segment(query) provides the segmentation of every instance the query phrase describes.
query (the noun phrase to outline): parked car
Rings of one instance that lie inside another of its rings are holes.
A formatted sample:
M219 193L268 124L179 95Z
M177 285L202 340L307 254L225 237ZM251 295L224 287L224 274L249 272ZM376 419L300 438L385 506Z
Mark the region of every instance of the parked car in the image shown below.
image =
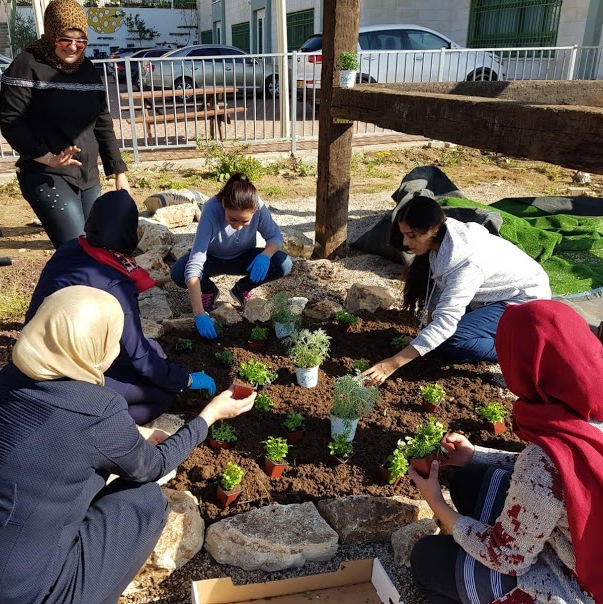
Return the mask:
M499 58L493 53L486 51L463 50L459 45L439 32L418 25L408 24L399 25L376 25L360 27L358 46L360 65L357 82L421 82L438 81L440 72L444 81L477 80L494 80L504 79L505 74ZM314 34L299 48L297 85L299 89L307 88L316 90L316 96L319 96L322 56L322 34ZM440 66L441 48L453 51L444 53L444 65Z
M151 47L129 47L127 48L119 48L110 54L108 58L112 61L107 64L107 73L110 75L115 75L116 71L118 72L120 77L125 74L125 61L118 59L124 59L131 56L132 54L141 50L149 50Z
M3 73L5 69L9 66L12 61L13 60L3 55L0 55L0 75Z
M184 47L166 53L160 61L145 63L142 69L142 82L145 87L185 89L190 89L213 85L228 86L235 86L239 92L261 92L271 97L278 96L278 78L275 67L270 59L266 61L254 58L240 49L227 45L202 44Z
M154 57L159 57L164 55L172 50L172 48L160 47L161 48L142 49L131 54L129 58L133 60L130 63L130 68L133 85L140 87L141 66L148 69L149 61L142 61L142 59L146 59ZM119 78L123 76L125 82L125 61L120 71L120 65L118 65L118 72L121 71Z

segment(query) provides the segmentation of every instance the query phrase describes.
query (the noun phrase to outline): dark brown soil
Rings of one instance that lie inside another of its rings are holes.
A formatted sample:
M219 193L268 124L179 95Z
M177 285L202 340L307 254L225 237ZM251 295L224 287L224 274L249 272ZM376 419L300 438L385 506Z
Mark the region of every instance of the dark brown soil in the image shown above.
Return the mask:
M273 329L264 351L252 354L245 348L252 325L245 322L226 328L222 337L215 343L201 340L194 332L166 336L161 341L170 358L193 370L202 369L214 377L218 390L226 389L233 381L233 371L218 366L213 357L215 351L221 349L231 350L238 364L252 356L268 364L278 372L278 379L266 390L275 404L271 411L261 414L254 410L231 421L239 437L234 449L217 453L205 442L184 461L170 487L189 490L201 500L204 516L211 521L275 502L285 504L358 494L385 496L400 494L416 498L418 494L407 476L395 488L380 482L379 469L400 438L412 434L417 426L429 418L420 405L422 386L437 381L445 386L447 398L435 415L450 429L465 433L473 443L511 450L520 450L523 444L509 432L499 437L489 433L475 412L475 406L494 400L502 402L511 410L511 403L500 398L500 392L485 364L449 365L434 357L419 359L396 374L380 387L380 400L369 416L361 420L354 441L355 455L348 464L334 466L327 447L330 437L329 411L331 403L331 385L335 377L352 372L353 361L363 357L373 363L395 353L390 342L395 335L415 333L407 314L396 312L384 312L375 317L363 316L362 330L357 332L342 332L334 322L321 325L331 337L331 356L321 367L318 386L312 390L297 386L293 366L282 343L274 335ZM291 449L288 458L290 465L281 478L271 480L263 473L263 440L270 435L283 436L282 421L291 409L302 413L306 419L306 433L303 441ZM243 493L235 505L223 510L216 505L216 483L223 467L229 459L244 467ZM197 394L189 392L181 397L174 410L192 417L205 403ZM195 342L194 352L188 355L175 354L177 337L188 337ZM313 329L320 325L305 325Z

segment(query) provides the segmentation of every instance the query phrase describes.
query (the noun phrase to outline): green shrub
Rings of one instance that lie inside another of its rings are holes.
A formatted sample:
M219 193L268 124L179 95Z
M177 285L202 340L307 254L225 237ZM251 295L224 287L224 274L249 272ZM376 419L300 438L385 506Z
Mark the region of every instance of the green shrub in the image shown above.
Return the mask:
M221 421L220 422L213 424L211 428L212 438L219 441L232 443L236 442L238 438L235 430L231 425Z
M267 394L262 392L258 394L256 398L254 403L254 407L259 411L263 413L267 412L272 408L274 404L272 400Z
M303 368L309 368L321 365L328 356L330 345L330 338L323 329L319 329L312 331L305 329L295 332L283 341L289 350L289 355L296 367Z
M231 351L224 350L222 351L215 351L214 356L215 360L219 363L226 366L232 366L234 363L234 356Z
M233 145L226 147L220 144L207 144L203 141L198 141L196 146L207 153L207 165L209 169L210 175L218 181L226 181L234 174L239 172L243 173L252 181L257 181L263 176L265 171L263 166L259 160L252 156L245 155L244 152L249 146Z
M446 393L443 387L439 384L431 384L421 388L421 393L424 400L434 405L438 405L445 400Z
M358 70L359 64L358 54L354 51L342 51L339 56L337 64L337 68L340 70L349 70L354 71Z
M352 456L354 452L354 448L352 442L347 441L350 432L349 428L344 432L333 436L331 441L327 445L331 455L332 455L344 460Z
M404 453L407 459L418 459L426 457L434 452L447 452L442 446L441 442L446 432L445 426L434 418L430 418L427 424L420 425L417 429L414 437L407 437L403 440L398 440L398 446Z
M267 458L274 463L282 463L288 454L289 446L285 438L270 436L263 442Z
M256 342L266 342L268 335L268 328L258 327L252 328L250 336L250 340Z
M371 367L371 362L366 359L359 359L353 362L353 369L358 372L361 373L365 371Z
M289 432L295 432L303 429L304 421L303 415L295 411L291 411L287 416L283 423L283 427Z
M250 383L261 386L270 384L277 378L277 374L272 372L270 367L264 363L253 359L250 359L249 361L242 363L239 368L239 375Z
M185 338L180 338L177 340L176 347L176 351L179 352L191 352L193 349L193 341L189 339Z
M398 446L393 450L392 454L387 457L386 466L389 471L389 484L393 484L397 479L406 474L409 464L404 452L404 447Z
M336 319L338 323L351 326L352 328L356 327L359 321L359 317L345 310L341 310L336 313Z
M224 490L228 491L232 490L241 483L245 472L239 465L231 461L227 461L220 479L220 482Z
M501 403L495 402L491 402L483 406L478 406L477 410L480 416L487 421L493 424L505 419L507 412L505 408Z
M269 299L271 319L274 323L279 323L286 324L292 322L296 324L299 322L300 317L292 312L289 305L289 300L284 292L278 292Z
M400 335L393 338L390 343L394 347L400 350L404 349L409 345L412 340L411 336L404 335Z
M376 403L379 397L378 389L374 386L367 386L367 378L358 374L354 375L347 374L336 379L333 385L334 396L331 410L331 414L336 417L350 420L357 419L367 414L373 407Z

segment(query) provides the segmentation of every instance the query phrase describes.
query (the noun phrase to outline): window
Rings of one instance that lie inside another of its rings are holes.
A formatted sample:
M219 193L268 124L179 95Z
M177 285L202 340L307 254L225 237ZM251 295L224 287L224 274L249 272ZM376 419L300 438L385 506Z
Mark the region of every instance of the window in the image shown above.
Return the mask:
M556 44L558 31L562 0L471 0L468 40L468 47L515 47L538 46L552 46Z
M450 48L450 44L442 38L429 32L414 30L408 30L407 33L409 44L411 50L438 50L442 48Z
M205 30L201 32L201 38L200 42L203 44L210 44L213 42L212 35L212 31L211 29L209 30Z
M314 33L314 9L311 9L287 14L287 28L288 52L294 51L301 47L304 42Z
M248 53L250 52L250 22L249 21L241 23L232 26L232 45L243 50Z

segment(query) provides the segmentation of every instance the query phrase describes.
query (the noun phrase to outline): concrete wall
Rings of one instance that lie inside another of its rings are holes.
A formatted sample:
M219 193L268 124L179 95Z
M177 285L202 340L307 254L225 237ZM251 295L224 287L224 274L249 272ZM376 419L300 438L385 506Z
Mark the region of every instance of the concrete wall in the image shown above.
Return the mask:
M590 1L588 0L564 0L562 6L557 43L558 46L570 46L576 44L582 44Z

